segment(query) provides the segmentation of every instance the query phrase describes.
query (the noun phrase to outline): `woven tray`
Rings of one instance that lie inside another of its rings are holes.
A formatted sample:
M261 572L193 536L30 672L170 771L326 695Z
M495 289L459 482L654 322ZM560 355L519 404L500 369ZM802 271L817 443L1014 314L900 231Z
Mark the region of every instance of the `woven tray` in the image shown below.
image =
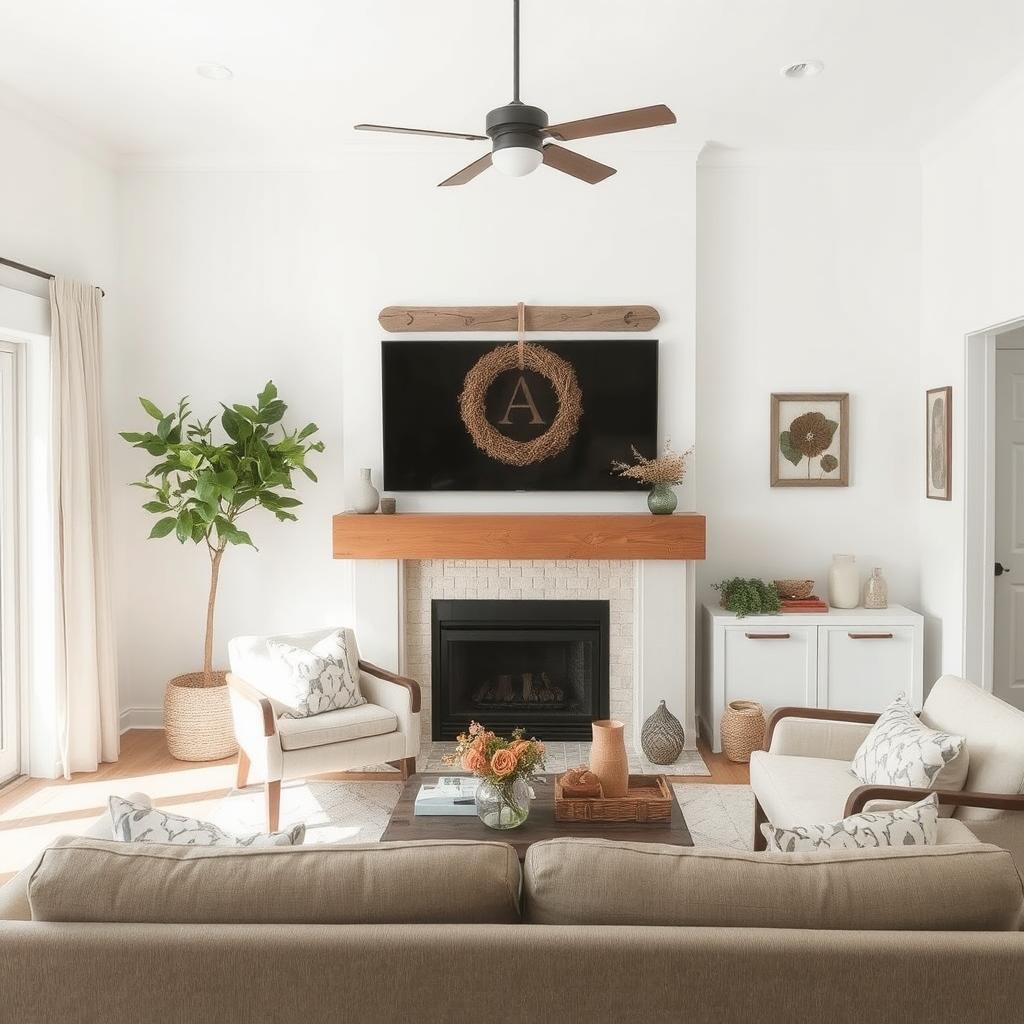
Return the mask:
M631 774L626 796L619 798L564 798L560 781L555 782L555 820L561 822L602 822L668 823L671 819L673 798L671 789L664 775L647 776Z

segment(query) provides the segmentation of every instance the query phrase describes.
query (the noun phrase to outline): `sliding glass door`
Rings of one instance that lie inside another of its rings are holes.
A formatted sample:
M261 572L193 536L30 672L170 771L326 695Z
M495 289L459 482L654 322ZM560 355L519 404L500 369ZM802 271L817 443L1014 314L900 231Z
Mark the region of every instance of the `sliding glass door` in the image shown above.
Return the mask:
M0 341L0 785L20 773L20 701L19 668L20 632L19 611L21 588L20 554L21 546L19 541L21 454L22 449L18 346Z

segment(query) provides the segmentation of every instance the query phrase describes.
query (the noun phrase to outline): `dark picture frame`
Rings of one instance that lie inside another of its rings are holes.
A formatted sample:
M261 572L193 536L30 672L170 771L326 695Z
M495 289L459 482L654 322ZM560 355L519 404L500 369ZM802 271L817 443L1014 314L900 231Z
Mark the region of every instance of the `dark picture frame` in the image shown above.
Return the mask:
M926 498L931 500L950 501L952 497L952 386L945 386L926 390L925 458L926 478Z
M849 393L772 393L770 428L770 479L772 487L849 487ZM807 435L801 440L793 440L790 429L796 422L807 426Z

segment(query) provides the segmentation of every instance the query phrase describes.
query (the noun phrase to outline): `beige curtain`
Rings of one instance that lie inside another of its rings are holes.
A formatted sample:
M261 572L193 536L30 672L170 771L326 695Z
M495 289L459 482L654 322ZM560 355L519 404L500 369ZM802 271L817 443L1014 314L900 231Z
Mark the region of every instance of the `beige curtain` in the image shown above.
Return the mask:
M54 485L56 532L56 650L55 667L58 720L58 750L65 779L73 772L94 771L100 762L116 761L119 753L119 720L106 532L109 510L105 472L104 434L101 413L101 293L97 288L58 278L50 282Z

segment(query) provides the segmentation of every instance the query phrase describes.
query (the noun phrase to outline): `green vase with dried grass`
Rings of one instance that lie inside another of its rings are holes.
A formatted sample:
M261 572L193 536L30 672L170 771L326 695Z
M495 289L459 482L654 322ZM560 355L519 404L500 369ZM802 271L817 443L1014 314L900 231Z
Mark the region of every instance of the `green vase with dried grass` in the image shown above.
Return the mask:
M673 488L683 482L686 469L686 459L692 454L693 448L681 453L671 450L670 441L666 441L663 453L655 458L646 458L632 446L633 463L612 461L612 471L620 476L637 481L651 487L648 496L648 506L652 514L660 515L673 513L677 506L677 498Z
M249 534L236 526L239 518L260 507L282 522L297 521L295 510L303 503L294 495L293 476L297 470L314 482L318 479L306 463L307 455L324 451L323 442L311 439L319 429L313 422L291 432L281 425L287 408L272 381L267 383L253 404L222 405L220 423L227 440L214 439L214 416L204 421L194 416L185 397L168 414L147 398L139 398L143 409L156 423L152 430L121 433L122 439L158 460L135 485L151 493L142 508L158 518L149 535L155 539L173 536L180 543L204 547L209 557L211 573L206 613L203 670L174 677L168 685L163 709L169 753L181 760L209 760L229 756L236 750L224 672L213 670L215 608L222 559L229 546L255 546Z

